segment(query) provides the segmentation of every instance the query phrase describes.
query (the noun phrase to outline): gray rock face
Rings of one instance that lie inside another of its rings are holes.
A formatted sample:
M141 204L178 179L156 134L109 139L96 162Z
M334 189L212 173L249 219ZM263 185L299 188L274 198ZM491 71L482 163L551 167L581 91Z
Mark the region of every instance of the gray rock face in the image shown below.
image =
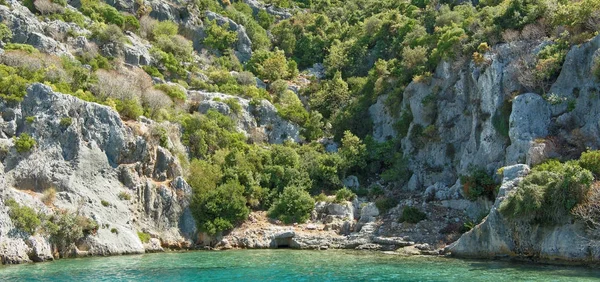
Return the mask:
M12 42L32 45L34 47L42 52L53 54L59 56L65 56L72 57L65 44L59 42L44 34L44 30L47 24L39 21L35 15L17 1L12 1L10 9L8 6L0 5L0 22L6 23L13 33Z
M582 148L600 148L600 124L596 118L600 113L600 102L597 98L600 91L600 83L591 74L592 62L600 53L600 35L588 42L574 47L568 52L565 63L557 80L552 86L546 99L538 94L525 92L518 79L520 73L515 66L521 51L534 52L538 43L516 42L498 45L485 55L489 63L479 66L471 62L458 67L444 61L439 65L430 81L423 83L413 82L406 87L398 112L392 113L385 107L387 96L382 96L368 109L374 125L373 136L380 142L397 136L393 126L403 114L410 111L412 117L407 136L402 138L402 149L404 156L409 156L409 168L413 174L408 183L400 183L411 192L436 185L451 187L461 175L468 175L474 167L492 173L502 166L520 163L537 164L548 158L558 157L561 150L566 149L543 143L550 137L559 137L578 150ZM501 112L506 101L512 100L512 111L509 117ZM436 191L431 187L427 195L435 196ZM425 129L429 134L423 136ZM503 119L509 119L505 125Z
M143 43L145 42L135 34L131 32L126 32L128 40L132 43L124 45L124 50L123 50L125 62L129 64L137 66L142 65L151 65L153 61L149 51L151 49L151 45Z
M460 239L446 248L453 256L486 258L503 257L535 256L536 258L550 260L558 258L563 260L582 261L600 258L600 247L585 237L584 227L579 223L569 224L553 227L547 227L536 225L523 226L523 223L510 222L499 213L498 209L503 201L518 188L518 184L530 169L525 165L515 165L504 168L504 176L502 185L495 203L486 219L470 231L462 235Z
M29 153L19 153L12 147L2 159L2 169L0 176L0 210L0 255L5 263L48 260L53 258L47 238L38 236L27 238L16 233L2 202L9 198L45 213L52 213L53 208L75 212L95 220L100 227L96 235L89 235L75 245L74 253L78 255L103 255L141 253L146 250L137 235L139 230L147 230L154 234L164 247L177 248L189 247L196 231L188 209L191 190L181 177L181 169L177 161L168 150L157 146L156 141L136 135L131 128L123 123L117 113L109 107L83 101L71 96L53 92L49 87L41 84L33 84L27 90L28 94L19 106L12 108L1 104L2 111L12 110L13 115L2 117L16 122L18 134L28 133L36 140L37 146ZM41 202L42 192L52 187L58 192L51 208ZM25 117L34 117L36 121L29 123L25 122ZM124 199L120 194L130 194L131 200ZM60 122L70 117L70 123ZM149 131L142 125L138 130ZM10 138L11 134L5 134L6 138Z
M534 139L547 136L548 132L548 127L550 123L551 113L549 104L539 95L531 93L527 93L516 97L513 101L512 111L510 119L510 123L509 136L511 140L511 144L507 149L506 163L509 164L521 163L525 161L526 156Z
M291 140L295 142L300 142L299 126L289 121L282 119L279 115L276 108L267 100L262 100L259 105L251 105L250 100L225 94L200 91L190 91L188 95L200 101L198 111L204 114L211 109L215 110L225 115L232 117L237 124L238 130L257 142L264 141L271 143L278 144L282 143L286 140ZM224 101L230 99L235 99L242 108L238 113L234 113ZM214 101L217 97L219 101Z
M268 5L256 0L244 0L244 4L245 3L250 6L255 14L259 12L261 10L263 10L270 14L274 16L278 19L283 20L291 17L292 16L290 12L286 9L280 8L273 5L272 4Z

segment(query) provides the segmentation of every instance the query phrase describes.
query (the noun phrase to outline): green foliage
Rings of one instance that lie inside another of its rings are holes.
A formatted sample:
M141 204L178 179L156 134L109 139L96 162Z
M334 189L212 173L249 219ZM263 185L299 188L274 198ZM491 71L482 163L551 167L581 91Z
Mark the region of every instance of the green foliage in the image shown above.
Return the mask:
M47 16L49 17L47 18L54 20L60 20L66 22L71 22L76 24L81 27L85 27L85 16L78 12L70 9L64 9L62 13L55 13Z
M335 195L335 202L340 203L346 201L352 201L356 196L356 194L351 190L345 187L338 190Z
M427 219L427 218L426 214L418 209L418 208L410 206L405 206L402 211L402 214L399 220L399 222L406 222L415 224L423 220Z
M233 113L238 114L239 114L242 109L242 108L237 99L233 98L229 98L224 101L229 107Z
M251 59L247 62L246 69L259 76L257 77L271 81L275 81L279 79L293 78L295 73L297 75L297 70L293 64L291 66L286 58L284 52L277 49L272 52L264 50L259 50L253 53Z
M596 179L597 177L597 180L600 176L600 151L598 150L589 150L587 151L582 153L582 154L579 160L579 165L584 169L586 169L593 173Z
M40 52L31 45L27 44L15 43L8 43L4 45L4 49L7 50L18 50L26 52L30 54L36 53Z
M110 24L94 24L90 29L92 33L91 37L98 40L101 45L111 43L115 44L120 45L124 44L126 42L126 38L121 29L118 25Z
M28 124L33 124L31 123L35 122L36 118L35 116L27 116L25 119Z
M0 41L10 40L12 37L13 36L11 30L5 24L1 23L0 24Z
M15 200L11 199L5 200L5 204L9 209L9 216L11 220L15 227L32 235L34 234L41 223L39 216L32 208L18 204Z
M226 148L244 147L245 143L245 136L241 133L237 132L235 124L230 118L219 113L213 110L209 110L206 115L193 115L185 117L182 122L183 132L182 138L183 144L189 147L190 156L196 158L205 159L219 149Z
M187 97L187 96L184 90L182 90L180 86L176 85L168 84L158 84L153 87L155 88L162 91L174 100L177 101L185 101Z
M366 145L362 143L360 139L354 135L349 131L345 131L342 140L342 144L338 151L343 161L342 167L343 171L343 174L348 174L356 172L360 173L366 166L366 160L367 156Z
M395 153L393 160L390 163L390 167L381 174L381 178L386 181L391 182L395 182L401 184L405 183L410 177L412 173L410 171L408 167L408 158L403 157L401 153Z
M538 166L527 176L519 183L518 189L505 200L500 207L499 210L503 215L513 220L521 220L526 222L550 225L560 224L568 220L569 216L574 207L584 201L593 181L593 176L591 172L581 167L577 162L573 161L562 164L556 161L551 162Z
M107 207L111 206L110 205L110 203L108 201L102 200L101 201L102 206Z
M282 193L278 199L275 202L269 211L269 216L273 218L277 218L287 224L296 223L302 223L309 219L311 211L313 210L315 202L308 192L297 186L289 186L284 188Z
M205 21L205 30L206 36L203 42L206 45L222 52L232 47L237 40L237 33L233 31L229 31L229 26L227 23L222 26L220 26L216 23L216 19L212 21Z
M238 223L246 219L250 211L246 206L246 199L243 194L244 192L244 186L234 181L229 181L213 189L202 193L194 192L190 208L200 230L209 234L215 234L232 228Z
M142 69L151 76L153 77L157 77L161 79L164 79L164 77L162 73L160 73L160 72L156 67L147 65L146 66L142 66Z
M331 80L321 84L321 89L315 93L314 92L310 98L310 103L311 107L320 112L324 118L329 118L336 114L341 109L347 105L350 99L350 95L347 83L343 80L340 72L337 72Z
M115 100L116 108L122 118L130 119L135 120L145 112L139 100L135 98L130 98L132 99Z
M473 171L470 175L464 175L460 177L461 184L463 185L463 190L465 198L474 201L481 197L485 197L490 200L494 200L495 196L496 184L492 177L486 171L481 169L478 169Z
M55 246L56 246L61 253L67 251L69 246L87 235L96 233L98 227L98 223L91 219L84 216L68 212L58 212L44 221L43 225L44 229L50 236L50 242Z
M149 242L151 238L150 234L143 232L138 231L137 233L138 237L142 243L147 243Z
M126 17L113 7L98 0L82 0L81 3L80 11L91 19L95 21L104 23L109 24L113 24L119 27L123 27L126 22ZM131 24L131 22L128 23Z
M22 153L28 152L32 150L36 145L37 144L34 138L30 136L30 135L26 133L22 133L19 137L15 138L15 147L17 151L17 152Z
M384 214L391 209L397 206L399 202L397 199L384 197L379 197L379 198L375 200L375 204L381 214Z
M122 200L128 201L131 200L131 195L129 193L125 192L123 192L123 191L119 193L118 196L119 199Z
M66 127L70 126L72 123L72 118L68 117L63 117L62 119L61 117L60 124L61 126Z
M310 111L308 118L304 124L303 128L301 130L301 134L303 138L307 141L313 141L323 136L323 126L324 128L323 118L322 114L316 111Z

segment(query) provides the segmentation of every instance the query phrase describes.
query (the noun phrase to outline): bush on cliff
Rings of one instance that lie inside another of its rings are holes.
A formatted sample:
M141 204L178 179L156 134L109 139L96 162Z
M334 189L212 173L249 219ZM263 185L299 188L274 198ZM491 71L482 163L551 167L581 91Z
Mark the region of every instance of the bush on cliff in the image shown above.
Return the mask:
M31 150L36 144L36 143L35 139L28 134L26 133L22 133L19 137L15 138L15 147L17 151L17 152L22 153L31 151Z
M213 235L226 230L231 229L237 224L245 220L248 216L250 211L246 205L246 199L243 194L244 192L244 186L235 181L229 181L213 189L202 193L194 193L190 207L194 217L200 230L209 234Z
M39 216L32 208L18 204L15 200L11 199L5 200L5 204L9 209L9 216L15 227L32 235L34 234L41 223Z
M491 200L495 200L495 193L497 185L493 179L486 171L480 169L474 171L469 175L461 176L460 180L463 187L464 196L468 199L472 201L476 200L480 197L485 197Z
M574 207L583 202L590 189L593 179L592 173L588 170L583 168L575 161L571 161L563 164L556 161L551 161L533 169L531 173L520 182L518 188L515 193L511 194L501 205L499 210L501 214L513 220L521 220L527 222L551 225L563 223L569 216Z
M310 214L314 207L314 200L306 190L296 186L289 186L284 188L283 192L275 202L268 213L270 217L279 219L287 224L296 223L302 223L310 218Z

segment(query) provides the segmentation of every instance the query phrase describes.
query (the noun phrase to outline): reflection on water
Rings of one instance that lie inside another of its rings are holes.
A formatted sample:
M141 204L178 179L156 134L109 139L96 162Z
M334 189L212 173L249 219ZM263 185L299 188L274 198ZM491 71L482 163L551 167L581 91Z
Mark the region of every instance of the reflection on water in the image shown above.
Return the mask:
M166 253L112 257L103 257L61 260L54 262L13 266L0 266L0 280L5 281L366 281L494 281L600 281L600 269L581 267L571 267L490 261L462 260L438 257L405 257L375 252L341 251L331 250L323 251L273 250L238 250L240 251Z

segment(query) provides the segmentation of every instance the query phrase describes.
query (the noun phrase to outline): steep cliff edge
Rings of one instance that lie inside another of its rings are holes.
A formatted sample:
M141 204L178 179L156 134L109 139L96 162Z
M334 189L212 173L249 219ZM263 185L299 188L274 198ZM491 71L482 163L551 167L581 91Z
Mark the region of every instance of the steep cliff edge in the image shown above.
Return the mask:
M504 166L504 179L496 200L489 214L484 221L447 248L454 256L488 258L508 256L581 261L598 259L598 242L586 235L584 224L578 221L558 226L516 225L508 221L497 211L503 200L516 189L518 183L529 170L528 165L536 165L550 158L568 160L579 156L583 150L599 148L598 97L600 83L593 73L593 64L600 55L600 36L570 49L558 77L546 94L530 93L529 89L520 83L517 61L522 48L533 54L550 42L517 42L496 46L486 56L486 65L477 65L471 61L455 72L450 64L442 63L429 83L413 82L405 89L400 113L388 114L384 96L370 110L375 126L373 135L381 141L390 137L401 136L404 156L409 156L409 167L414 174L404 187L417 192L427 188L424 196L433 195L432 200L441 201L465 198L459 175L465 175L475 168L482 168L491 173ZM407 121L397 118L409 111L413 116L406 133L397 132L395 123ZM509 102L510 109L506 121L506 132L499 124L504 105ZM424 127L432 131L427 135L422 134ZM429 99L432 94L437 99Z
M166 149L159 146L150 133L150 129L154 124L137 123L137 129L122 122L117 112L108 107L83 101L74 97L54 92L46 85L34 84L29 87L24 101L16 106L2 105L2 139L3 149L0 194L3 199L14 199L17 203L31 207L45 214L53 214L63 210L93 219L99 226L96 232L76 241L72 252L62 255L108 255L134 253L144 253L145 247L136 233L143 232L161 241L152 250L159 250L163 247L176 248L190 247L195 229L195 224L187 208L191 190L181 176L181 168L176 158ZM51 259L54 255L47 236L41 231L32 237L16 229L8 214L10 209L0 202L0 249L3 263L19 263L38 257L41 248L45 253L44 260ZM18 152L14 145L15 141L12 136L31 135L38 144L28 152ZM54 189L57 193L52 201L42 199L47 189Z

